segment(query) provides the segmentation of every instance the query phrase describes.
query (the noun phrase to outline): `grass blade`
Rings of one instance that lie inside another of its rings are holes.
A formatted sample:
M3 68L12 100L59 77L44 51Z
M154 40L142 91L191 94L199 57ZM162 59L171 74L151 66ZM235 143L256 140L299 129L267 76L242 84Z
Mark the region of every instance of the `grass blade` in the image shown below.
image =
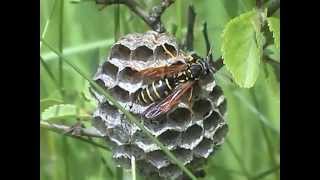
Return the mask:
M123 107L114 99L106 89L104 89L95 82L86 74L74 64L70 61L64 58L63 55L54 49L42 38L41 39L41 40L49 49L55 53L67 64L71 67L80 75L90 83L93 87L96 90L100 93L104 95L106 99L122 112L124 113L128 120L138 126L154 143L158 145L165 154L169 157L171 161L175 164L188 175L191 179L195 180L197 178L176 158L174 154L169 151L163 144L146 129L142 123Z
M120 7L119 2L116 6L115 4L114 15L114 39L115 37L114 42L115 42L119 39L120 35ZM120 0L116 0L118 1Z
M42 65L44 68L44 69L48 74L50 78L51 79L58 90L61 96L63 96L63 93L59 86L58 81L57 81L49 67L42 57L40 55L40 61Z
M182 38L182 30L183 26L182 28L183 22L182 8L182 4L183 6L182 0L178 0L174 3L176 4L176 9L177 25L177 33L176 35L179 40L183 39Z
M58 83L49 67L40 55L40 60L41 64L46 72L47 72L50 78L57 87L58 89L58 86L59 88Z
M235 148L232 144L228 138L226 141L226 142L228 145L232 153L238 162L243 172L248 179L249 179L250 175L248 171L245 166L245 164L242 159L241 159L239 154L237 153Z
M123 180L123 169L119 167L117 167L116 170L116 180Z
M64 0L60 0L60 12L59 29L59 42L58 49L61 54L63 54L63 41L64 37L63 34L64 12ZM62 93L62 97L64 97L64 88L63 67L63 61L60 57L58 63L58 72L59 76L58 77L59 87Z
M252 180L256 180L261 179L269 175L278 171L279 169L280 171L280 165L275 166L277 167L272 168L261 173L250 179Z
M261 126L262 130L262 132L264 136L266 142L267 148L270 158L271 166L276 166L278 164L276 159L275 150L274 150L272 142L268 134L267 128L266 128L265 124L264 124L260 121ZM252 89L251 88L251 93L253 97L254 104L257 109L261 111L261 109L259 105L258 99L254 90ZM280 174L278 173L275 174L276 178L276 179L280 179Z
M247 177L247 175L242 172L241 171L228 168L216 165L212 165L212 168L217 169L219 169L221 171L225 171L229 174L232 174L244 177Z
M105 39L107 40L103 40L91 42L86 44L72 47L64 48L63 53L62 53L65 57L67 56L71 56L88 51L100 48L108 47L111 46L114 41L111 39ZM48 61L53 60L59 58L55 53L51 52L46 52L48 53L43 53L42 56L43 60L47 62Z
M248 100L242 96L239 92L238 93L237 91L233 93L235 96L236 97L241 101L242 101L245 106L253 113L257 115L259 120L270 129L274 132L278 134L280 134L279 130L275 128L265 116L255 108L255 106L248 102Z
M52 18L57 4L57 0L55 0L51 11L47 21L45 23L43 28L40 29L43 29L41 33L41 37L44 38L45 38L46 33ZM42 46L42 45L41 41L40 44L40 50Z
M69 165L70 167L69 156L70 158L69 152L70 154L69 148L69 144L67 138L68 137L63 137L62 140L62 151L65 156L63 159L64 164L65 168L64 167L65 171L64 170L65 174L65 178L66 180L70 180L71 179L70 176L70 169Z

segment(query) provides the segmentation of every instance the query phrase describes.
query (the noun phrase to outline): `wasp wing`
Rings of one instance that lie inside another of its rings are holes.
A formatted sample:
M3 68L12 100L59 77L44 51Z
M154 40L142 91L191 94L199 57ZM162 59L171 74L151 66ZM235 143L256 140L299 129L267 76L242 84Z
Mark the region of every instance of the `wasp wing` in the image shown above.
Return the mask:
M171 94L161 101L160 103L151 105L149 108L144 111L144 113L143 113L146 118L151 119L156 117L162 114L167 112L179 103L180 100L183 96L193 85L195 81L189 81L187 82L182 84L176 87Z
M187 67L187 65L185 64L175 64L168 66L164 66L152 68L148 68L141 71L137 72L134 76L142 78L158 79L162 78L166 76L169 76L182 71L186 69Z

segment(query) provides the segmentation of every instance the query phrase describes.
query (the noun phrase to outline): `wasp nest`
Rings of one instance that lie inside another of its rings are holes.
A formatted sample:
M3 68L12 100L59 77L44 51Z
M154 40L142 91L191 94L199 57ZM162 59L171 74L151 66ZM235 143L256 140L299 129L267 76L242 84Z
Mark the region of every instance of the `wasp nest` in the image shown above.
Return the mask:
M145 86L147 82L134 76L134 73L147 68L173 64L175 60L164 50L163 46L175 56L177 56L181 53L175 39L165 34L159 34L153 31L150 31L143 34L133 33L125 36L112 46L111 53L107 59L98 70L94 78L96 82L106 88L119 103L139 119L141 119L147 130L160 140L168 149L172 151L181 162L194 172L200 170L203 164L210 154L214 154L217 149L224 141L228 128L225 120L226 102L220 87L216 85L216 83L211 75L198 81L193 89L192 100L192 104L188 103L187 98L182 99L180 103L163 116L156 119L145 119L142 114L148 107L139 104L136 100L136 95L139 89ZM92 93L97 100L99 105L93 116L94 116L93 124L99 131L105 135L113 151L113 157L120 167L130 168L130 162L133 155L136 159L137 169L146 176L160 179L175 178L181 178L185 175L176 165L172 163L160 148L154 143L135 125L130 123L122 112L109 103L102 95L91 89Z

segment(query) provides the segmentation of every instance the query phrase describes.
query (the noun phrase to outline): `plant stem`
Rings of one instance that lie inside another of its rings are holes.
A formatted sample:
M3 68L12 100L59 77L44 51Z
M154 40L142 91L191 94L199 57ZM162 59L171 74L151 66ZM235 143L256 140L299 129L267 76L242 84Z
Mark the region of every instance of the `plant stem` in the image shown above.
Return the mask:
M63 54L63 32L64 8L64 0L60 0L60 13L59 30L59 42L58 49L61 54ZM63 62L61 58L60 57L58 63L59 69L58 74L59 72L59 86L62 93L62 97L64 97L64 93L63 70Z
M136 180L136 167L135 158L133 155L131 158L131 168L132 176L132 180Z

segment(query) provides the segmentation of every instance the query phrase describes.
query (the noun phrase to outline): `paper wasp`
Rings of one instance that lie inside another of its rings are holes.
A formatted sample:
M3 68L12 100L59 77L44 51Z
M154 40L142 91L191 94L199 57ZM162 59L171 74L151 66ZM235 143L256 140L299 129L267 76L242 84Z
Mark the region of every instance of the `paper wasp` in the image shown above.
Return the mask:
M178 104L182 97L189 91L190 93L189 101L191 101L193 87L197 81L208 74L213 72L213 69L209 61L209 56L206 58L201 58L195 54L187 56L183 56L185 63L178 64L174 64L169 66L164 66L152 68L148 68L138 72L140 76L153 79L154 81L138 91L137 98L138 102L147 105L152 104L144 111L143 115L147 118L151 119L156 117L167 112L171 109Z

